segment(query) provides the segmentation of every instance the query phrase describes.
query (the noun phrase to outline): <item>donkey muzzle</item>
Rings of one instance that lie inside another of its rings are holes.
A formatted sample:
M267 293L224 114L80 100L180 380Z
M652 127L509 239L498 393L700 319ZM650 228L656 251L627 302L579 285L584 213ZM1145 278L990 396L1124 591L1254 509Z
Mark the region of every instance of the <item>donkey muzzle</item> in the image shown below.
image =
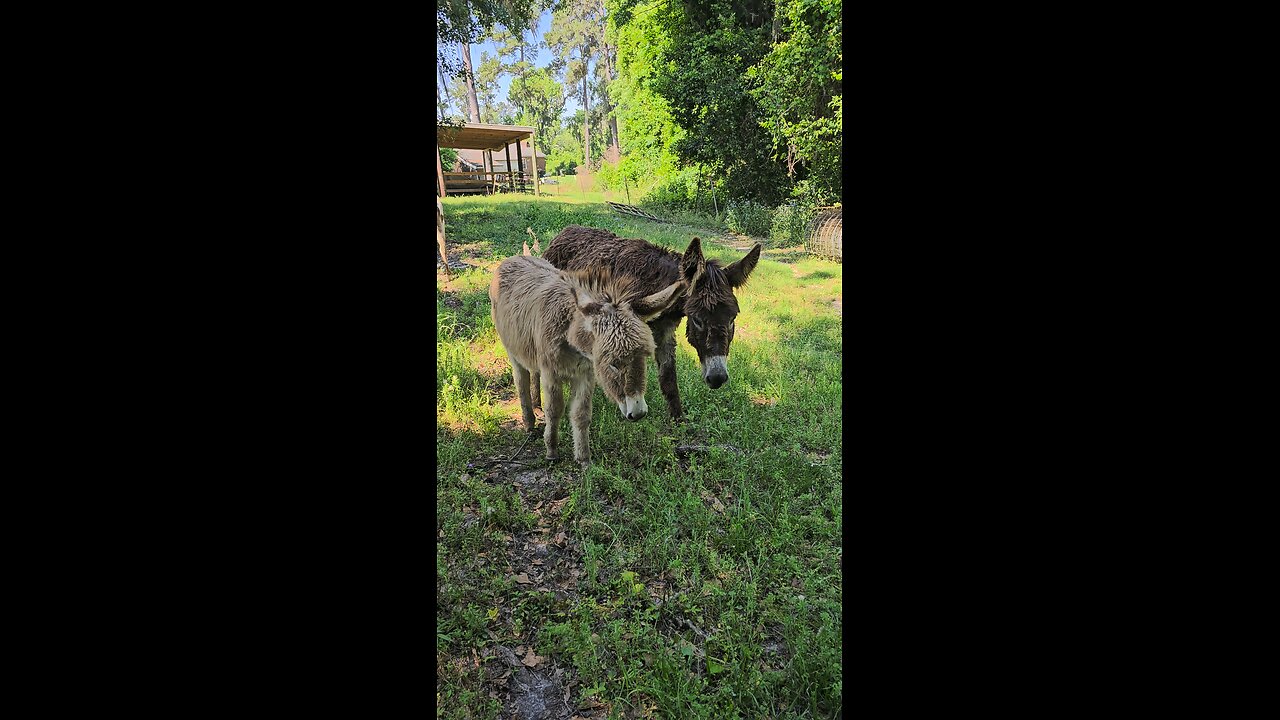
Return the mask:
M713 389L718 388L728 382L728 375L725 356L713 356L706 359L702 364L704 381Z
M622 416L626 419L632 421L636 421L641 419L647 415L647 405L643 396L627 397L621 402L617 403Z

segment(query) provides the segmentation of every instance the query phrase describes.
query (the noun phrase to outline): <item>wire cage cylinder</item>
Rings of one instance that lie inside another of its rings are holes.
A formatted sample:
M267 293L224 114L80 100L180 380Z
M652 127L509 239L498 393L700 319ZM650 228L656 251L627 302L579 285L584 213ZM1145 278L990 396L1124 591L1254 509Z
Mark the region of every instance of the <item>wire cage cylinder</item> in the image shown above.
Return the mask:
M837 261L842 261L842 207L824 207L818 208L814 218L810 222L806 231L805 242L805 249L808 253Z

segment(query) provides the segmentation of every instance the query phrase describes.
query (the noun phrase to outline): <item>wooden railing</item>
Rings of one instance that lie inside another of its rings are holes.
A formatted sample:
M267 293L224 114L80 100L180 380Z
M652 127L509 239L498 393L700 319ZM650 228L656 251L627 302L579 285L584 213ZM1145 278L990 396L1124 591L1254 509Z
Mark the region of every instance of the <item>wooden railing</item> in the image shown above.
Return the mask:
M527 173L522 173L518 171L470 171L468 172L446 172L442 173L447 191L481 191L487 194L499 191L515 192L519 191L524 192L532 189L532 177Z

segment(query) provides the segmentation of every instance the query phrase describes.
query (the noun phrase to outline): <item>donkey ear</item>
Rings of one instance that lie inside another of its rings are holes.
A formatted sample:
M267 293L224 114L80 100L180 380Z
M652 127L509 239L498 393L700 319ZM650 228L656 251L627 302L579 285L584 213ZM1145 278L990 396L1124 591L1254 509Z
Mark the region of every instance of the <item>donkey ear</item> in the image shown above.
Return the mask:
M574 298L577 308L585 315L593 315L600 311L601 307L600 303L595 301L591 296L584 291L580 291L572 285L570 285L570 291Z
M756 266L758 262L762 248L762 244L756 244L750 252L742 259L728 266L724 270L727 279L732 287L737 288L745 284L749 276Z
M681 279L660 291L632 302L631 307L633 311L642 321L647 322L655 318L673 305L679 294L687 285L685 281Z
M700 247L700 238L694 236L681 260L681 276L688 284L692 288L696 282L705 271L705 260Z

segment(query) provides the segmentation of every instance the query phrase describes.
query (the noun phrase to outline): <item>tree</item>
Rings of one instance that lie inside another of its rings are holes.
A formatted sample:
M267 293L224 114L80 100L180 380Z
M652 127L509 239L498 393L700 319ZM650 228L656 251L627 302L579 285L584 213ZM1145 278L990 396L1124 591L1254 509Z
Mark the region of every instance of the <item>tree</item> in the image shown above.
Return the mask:
M840 29L841 0L608 0L618 46L619 75L608 94L620 104L617 112L633 141L623 142L624 165L635 171L642 157L647 164L663 153L658 148L666 142L682 167L703 169L731 197L775 204L789 195L822 199L840 197L841 76ZM652 95L661 98L662 104L646 109ZM670 133L667 115L681 133Z
M468 43L461 43L461 49L464 71L463 75L466 83L467 119L471 122L480 122L478 98L475 83L475 79L469 47Z
M469 45L500 25L507 28L526 28L536 21L541 12L550 6L554 0L441 0L437 7L437 46L459 46L460 62L446 56L437 56L442 72L452 75L463 75L467 82L467 119L479 123L480 113Z
M763 112L758 124L770 134L775 159L782 160L799 193L808 194L822 203L840 197L842 180L840 169L842 124L841 0L779 0L774 26L774 41L769 53L747 72L751 96Z
M437 45L450 46L464 45L474 42L498 25L508 28L525 28L536 22L539 15L552 4L553 0L441 0L437 6ZM456 75L463 70L461 63L445 57L442 62L444 73Z
M585 112L583 129L584 143L584 161L590 166L590 107L591 93L589 85L590 63L597 49L602 45L606 11L601 0L563 0L554 8L551 26L544 37L547 44L555 53L557 59L554 64L557 69L563 68L565 75L565 84L577 87L581 82L579 98Z
M613 105L615 121L628 129L625 138L620 138L621 160L619 170L621 176L638 186L668 177L675 172L679 160L672 148L673 143L685 134L673 120L668 102L653 90L652 84L657 70L655 64L664 53L669 37L652 10L666 0L656 0L630 22L617 24L625 16L622 6L611 1L609 38L616 51L615 63L616 76L608 86L608 95Z
M558 128L566 100L562 86L556 82L549 71L545 69L535 69L511 81L508 98L535 129L536 137L546 150L549 146L552 132Z
M504 114L511 115L511 108L504 102L500 102L497 97L499 86L499 78L503 71L503 67L499 59L483 52L481 63L477 71L475 83L477 95L480 102L479 122L490 123L497 123Z

